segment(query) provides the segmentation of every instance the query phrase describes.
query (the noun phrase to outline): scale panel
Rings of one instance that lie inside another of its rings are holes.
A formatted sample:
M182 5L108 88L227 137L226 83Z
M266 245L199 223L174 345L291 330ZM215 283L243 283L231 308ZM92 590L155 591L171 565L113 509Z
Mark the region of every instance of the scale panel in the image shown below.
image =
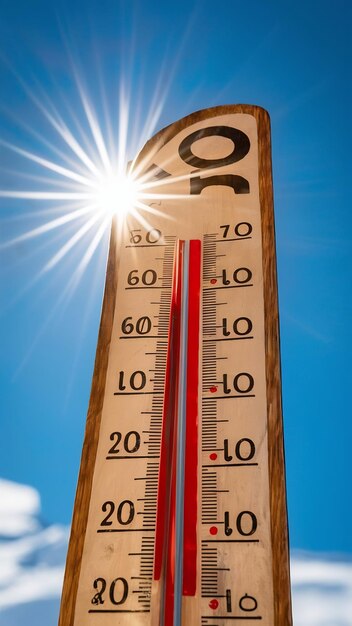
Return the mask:
M144 184L146 209L113 225L107 286L99 344L105 367L97 360L62 602L60 626L189 626L226 626L238 621L260 622L264 626L291 625L277 332L277 316L270 173L267 116L257 107L220 107L188 117L160 132L143 150L133 166ZM192 411L185 406L192 396Z

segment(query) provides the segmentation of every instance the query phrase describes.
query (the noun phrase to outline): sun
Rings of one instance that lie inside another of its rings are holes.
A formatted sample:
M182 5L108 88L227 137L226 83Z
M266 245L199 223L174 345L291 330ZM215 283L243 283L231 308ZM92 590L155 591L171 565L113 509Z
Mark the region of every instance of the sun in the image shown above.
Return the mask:
M136 164L138 159L130 160L153 131L159 115L147 115L148 122L140 132L132 132L131 113L131 104L122 85L119 100L118 116L112 116L110 102L106 102L106 115L100 118L94 105L83 85L79 73L75 70L74 75L81 106L77 105L74 115L71 108L59 110L49 98L43 103L33 91L26 87L26 91L41 114L50 131L47 137L38 129L34 133L39 142L34 150L0 139L0 147L18 156L18 169L9 171L15 181L15 188L0 188L0 199L20 203L22 207L36 203L38 207L32 213L26 212L22 221L25 229L17 235L0 243L0 251L39 238L51 237L55 243L60 240L60 244L31 280L28 288L60 264L81 245L82 259L76 261L66 288L68 292L73 293L90 262L99 250L109 228L118 226L119 237L131 217L146 230L152 229L151 216L162 214L156 206L168 194L160 194L159 184L149 172L149 162ZM28 228L31 218L35 220L32 228ZM134 130L140 126L134 122Z
M96 193L93 194L97 209L107 216L113 217L116 216L123 218L135 208L140 198L140 186L137 179L133 178L130 174L125 174L117 173L115 174L103 175L98 182Z

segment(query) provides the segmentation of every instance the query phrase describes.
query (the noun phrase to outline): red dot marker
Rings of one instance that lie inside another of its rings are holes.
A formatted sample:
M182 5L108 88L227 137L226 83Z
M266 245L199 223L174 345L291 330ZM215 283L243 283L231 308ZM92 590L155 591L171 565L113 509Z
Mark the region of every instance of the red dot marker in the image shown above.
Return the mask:
M211 460L216 460L217 458L217 454L215 453L211 453L209 456Z
M218 279L214 278L210 280L211 284L216 284L217 282L217 280Z
M215 386L211 386L213 387L210 387L209 391L212 393L218 392L217 391L217 387Z
M218 608L219 604L218 600L214 599L212 599L209 603L209 607L214 610Z
M209 531L211 535L216 535L218 532L218 528L214 526L210 527Z

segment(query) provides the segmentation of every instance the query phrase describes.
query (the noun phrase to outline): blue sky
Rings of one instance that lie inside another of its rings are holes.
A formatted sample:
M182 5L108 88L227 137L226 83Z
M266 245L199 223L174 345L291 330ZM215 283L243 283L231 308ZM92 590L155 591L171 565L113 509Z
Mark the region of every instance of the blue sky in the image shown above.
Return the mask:
M348 185L351 135L351 4L344 0L328 1L284 2L273 0L245 3L231 0L216 4L208 0L184 2L62 0L54 2L1 0L0 45L0 137L0 179L0 190L54 189L60 178L8 148L8 143L58 162L70 153L39 107L52 101L72 131L83 141L79 124L88 135L88 127L77 87L78 74L96 111L104 136L108 138L110 117L113 137L118 131L119 96L122 77L129 90L130 130L127 155L131 159L151 133L197 109L225 103L249 103L264 106L271 116L280 309L283 392L291 546L297 548L323 551L352 552L350 475L351 403L349 393L351 385L351 217ZM80 457L101 306L107 238L103 238L77 287L68 298L65 289L87 246L85 236L53 269L42 270L77 229L75 222L8 247L6 243L70 211L52 201L0 198L1 362L1 435L0 476L35 486L41 493L44 519L54 523L70 521ZM154 128L143 128L151 108L153 112L162 103ZM27 176L46 177L35 181Z

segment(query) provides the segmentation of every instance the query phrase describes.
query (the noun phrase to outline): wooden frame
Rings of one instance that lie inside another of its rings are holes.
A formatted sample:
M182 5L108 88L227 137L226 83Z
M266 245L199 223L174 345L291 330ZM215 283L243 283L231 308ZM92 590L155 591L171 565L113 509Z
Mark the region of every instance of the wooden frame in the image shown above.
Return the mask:
M159 132L146 144L137 159L137 166L148 155L152 155L182 129L198 121L219 115L238 113L250 114L256 119L258 131L259 157L259 190L262 220L263 271L267 400L271 528L273 563L274 609L274 626L288 626L292 625L290 586L284 455L281 400L281 391L276 266L270 142L270 123L268 113L260 107L248 105L229 105L211 108L193 113ZM112 226L103 305L89 407L70 538L62 596L59 626L73 626L75 606L96 455L104 396L109 351L114 315L117 286L118 257L116 247L116 222Z

